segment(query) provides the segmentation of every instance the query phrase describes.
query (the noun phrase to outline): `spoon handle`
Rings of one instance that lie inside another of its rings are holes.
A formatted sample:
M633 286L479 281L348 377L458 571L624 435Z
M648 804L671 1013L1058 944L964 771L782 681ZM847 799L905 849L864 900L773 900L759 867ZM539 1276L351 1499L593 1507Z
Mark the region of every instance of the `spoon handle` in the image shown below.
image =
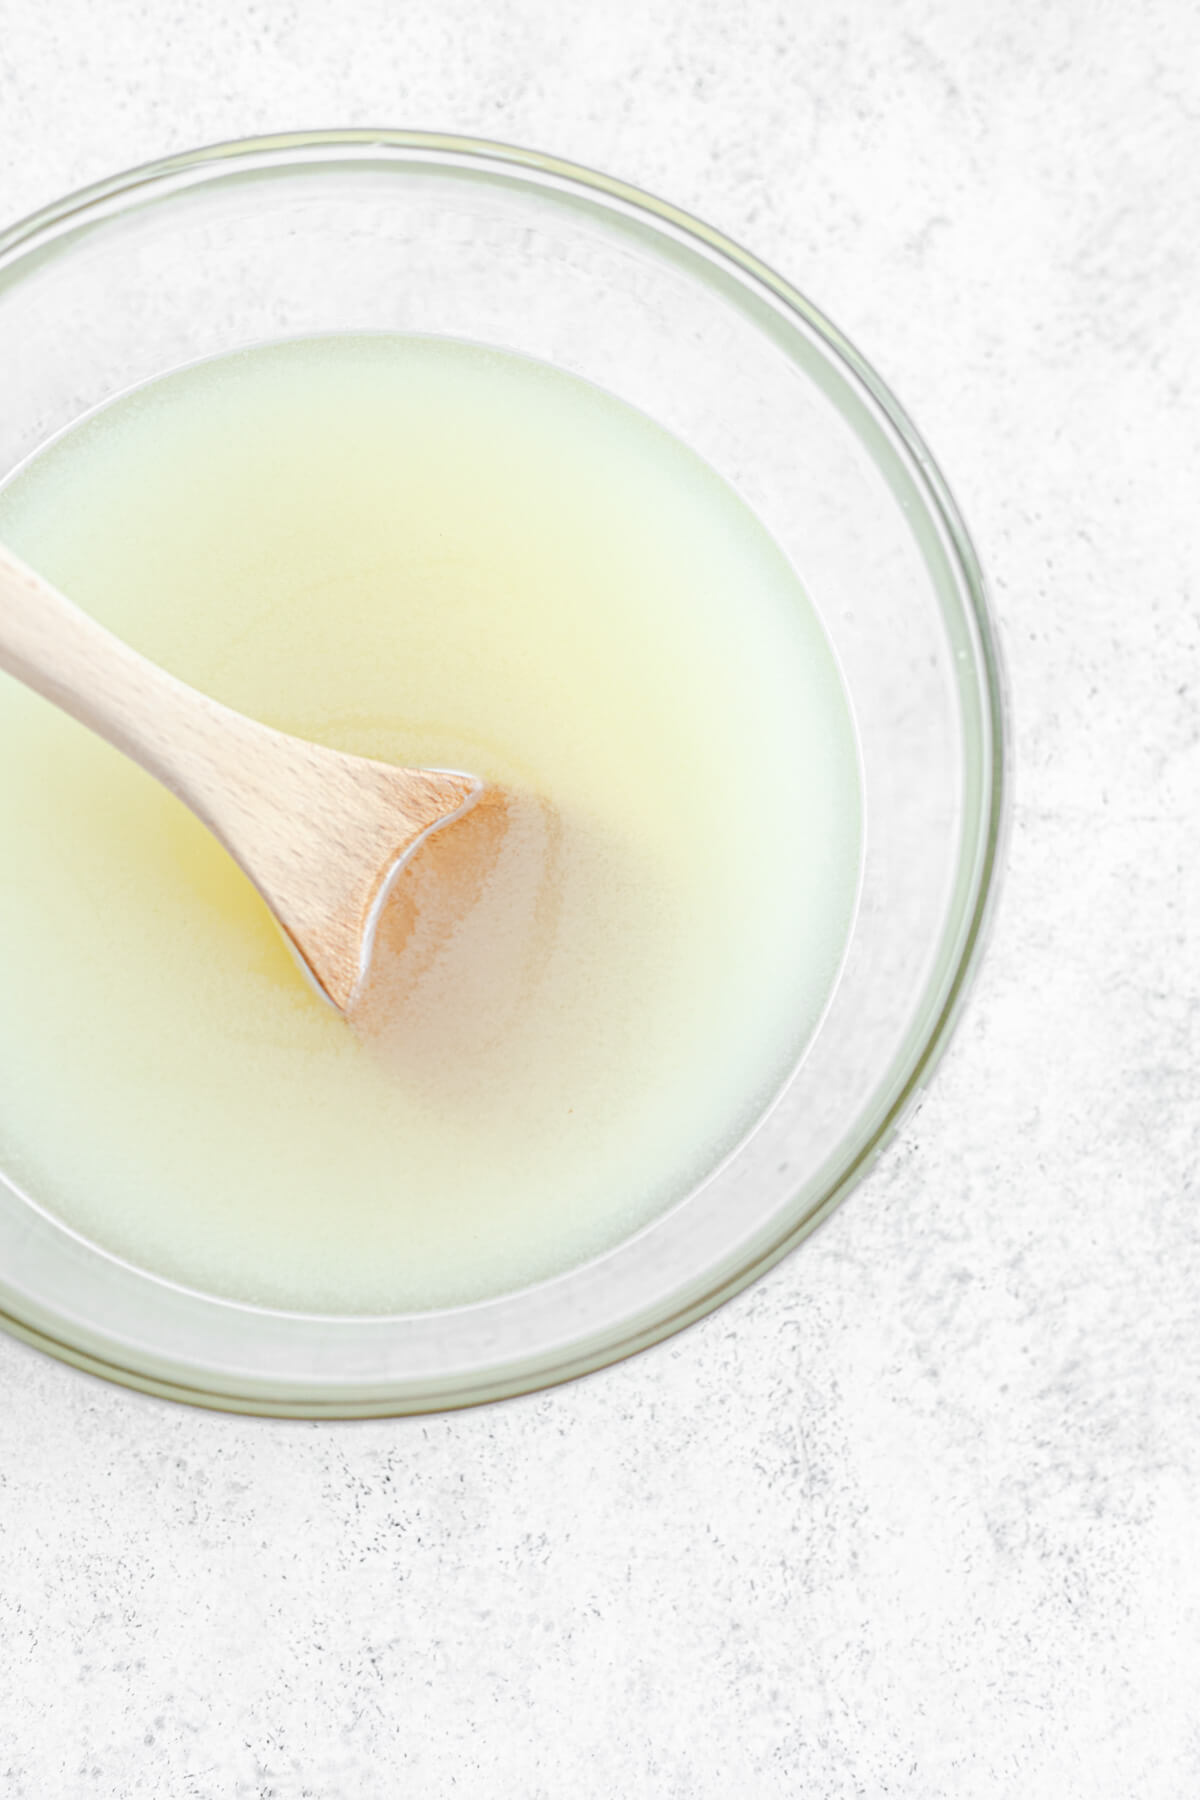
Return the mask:
M95 731L193 804L197 759L210 760L215 742L254 728L252 723L186 685L136 652L68 600L0 544L0 667Z

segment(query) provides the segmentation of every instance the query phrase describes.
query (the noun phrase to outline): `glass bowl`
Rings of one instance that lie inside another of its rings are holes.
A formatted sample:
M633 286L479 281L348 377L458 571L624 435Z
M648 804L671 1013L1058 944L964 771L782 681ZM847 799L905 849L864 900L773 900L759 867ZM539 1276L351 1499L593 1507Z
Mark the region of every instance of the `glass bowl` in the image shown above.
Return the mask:
M263 340L349 329L451 334L549 360L639 407L704 457L750 504L796 567L837 652L857 721L866 807L861 896L839 983L798 1071L743 1144L670 1211L607 1254L539 1285L464 1307L391 1317L329 1317L261 1310L181 1289L109 1256L31 1205L0 1177L0 1317L16 1334L86 1369L164 1396L250 1412L335 1417L438 1409L498 1398L592 1370L680 1329L740 1289L809 1233L856 1182L933 1068L978 953L996 870L1002 794L1002 689L979 568L963 524L927 449L883 383L814 307L753 257L680 210L601 175L514 147L417 132L351 131L275 136L172 157L72 195L0 235L0 480L57 432L118 392L193 360Z

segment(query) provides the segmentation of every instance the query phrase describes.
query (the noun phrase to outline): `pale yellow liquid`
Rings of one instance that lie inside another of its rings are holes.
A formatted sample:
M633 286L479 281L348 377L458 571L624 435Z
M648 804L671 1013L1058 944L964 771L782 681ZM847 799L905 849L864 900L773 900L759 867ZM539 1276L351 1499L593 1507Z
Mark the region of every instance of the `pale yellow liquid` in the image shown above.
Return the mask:
M170 1279L236 1299L305 1310L370 1313L459 1303L538 1280L614 1245L688 1190L751 1126L796 1063L834 982L856 892L860 826L854 730L831 653L791 568L733 492L681 445L613 398L541 365L450 341L352 336L265 347L179 372L117 402L49 448L0 493L0 537L109 627L185 680L266 722L353 752L475 771L516 796L512 827L457 930L425 944L380 1041L351 1029L306 987L257 895L201 826L146 775L44 702L0 676L0 1166L34 1201L107 1250Z

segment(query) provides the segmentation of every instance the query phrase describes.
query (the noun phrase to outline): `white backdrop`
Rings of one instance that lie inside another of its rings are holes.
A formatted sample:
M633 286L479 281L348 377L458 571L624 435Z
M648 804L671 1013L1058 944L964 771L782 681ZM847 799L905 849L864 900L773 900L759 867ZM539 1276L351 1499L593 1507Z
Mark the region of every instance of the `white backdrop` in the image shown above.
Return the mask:
M141 159L249 132L355 123L452 129L532 144L652 188L710 220L791 276L868 354L918 420L962 502L990 575L1013 691L1017 794L1005 894L975 999L932 1092L866 1184L814 1239L736 1302L665 1347L568 1388L468 1415L345 1427L275 1424L189 1413L105 1387L0 1338L0 1789L6 1800L250 1800L490 1799L903 1800L1190 1800L1200 1787L1200 1337L1200 850L1200 506L1200 101L1200 25L1187 1L861 0L823 8L773 0L440 0L423 8L393 0L0 1L0 220Z

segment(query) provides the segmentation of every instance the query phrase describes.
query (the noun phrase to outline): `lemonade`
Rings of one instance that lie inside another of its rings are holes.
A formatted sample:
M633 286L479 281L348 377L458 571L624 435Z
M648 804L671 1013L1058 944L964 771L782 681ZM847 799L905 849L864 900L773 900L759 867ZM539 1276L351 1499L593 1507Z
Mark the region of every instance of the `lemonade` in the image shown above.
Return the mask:
M531 1283L612 1247L688 1191L751 1127L795 1065L835 982L857 891L861 828L855 733L834 657L793 569L733 490L683 446L619 400L545 365L450 339L349 335L262 346L179 371L117 400L46 449L0 490L0 539L109 628L190 684L274 726L364 755L477 772L503 795L501 828L481 813L459 846L470 867L468 903L445 930L417 902L437 884L418 856L406 900L416 922L350 1025L312 995L252 887L200 824L142 771L36 696L0 676L0 1167L32 1200L107 1251L170 1280L240 1301L301 1311L379 1313L454 1305Z

